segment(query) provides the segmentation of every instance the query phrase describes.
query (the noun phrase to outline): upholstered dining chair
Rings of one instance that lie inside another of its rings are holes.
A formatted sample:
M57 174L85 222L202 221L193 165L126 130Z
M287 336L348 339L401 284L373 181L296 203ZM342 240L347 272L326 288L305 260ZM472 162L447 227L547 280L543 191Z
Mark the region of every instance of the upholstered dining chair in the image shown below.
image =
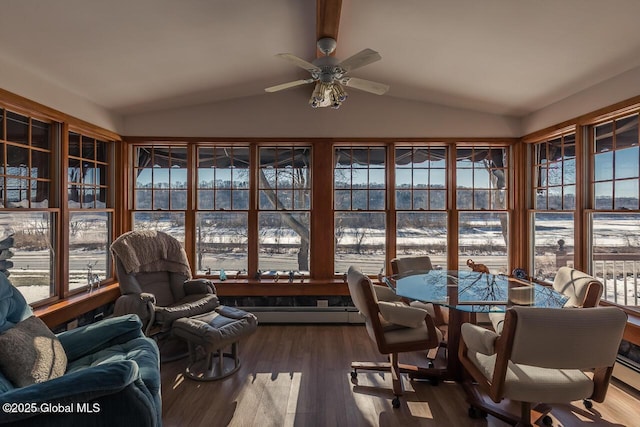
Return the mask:
M446 348L446 343L448 326L449 310L447 307L442 307L436 304L422 302L420 301L411 301L409 305L427 310L434 320L436 326L440 329L443 334L443 339L439 347L432 349L427 352L427 357L432 361L436 359L439 348ZM400 276L407 274L418 273L425 273L433 269L432 263L429 256L424 255L420 256L398 257L391 260L391 264L392 274Z
M627 319L623 311L614 307L603 307L583 309L559 309L518 306L507 310L502 334L468 323L462 325L462 338L459 350L459 359L477 385L468 384L470 408L469 415L473 417L488 413L514 425L531 426L531 410L534 403L536 413L540 413L544 424L549 425L553 422L547 414L551 408L546 404L563 403L586 399L585 406L590 409L592 400L599 402L604 401ZM520 402L521 406L520 414L513 414L495 404L504 399Z
M379 301L374 290L374 286L369 277L363 274L358 268L351 266L347 274L347 279L350 295L356 307L365 319L365 325L367 333L377 346L379 352L389 356L389 362L355 362L351 363L352 373L352 381L357 382L357 370L391 372L394 398L392 402L394 409L400 406L400 397L403 393L401 373L408 373L410 377L415 376L426 377L431 376L436 377L440 373L433 369L420 367L413 365L399 364L398 359L398 353L425 350L438 347L443 335L435 326L433 320L426 310L409 306L401 302Z
M564 266L559 268L555 276L553 284L553 289L558 292L569 298L564 305L565 308L588 308L598 306L603 292L603 284L594 277L588 274L570 267ZM500 333L503 327L505 314L500 312L492 312L488 315L495 331Z
M121 295L115 302L114 315L135 313L142 319L146 335L167 333L176 319L209 313L219 306L219 301L215 293L215 288L210 281L203 279L192 280L191 272L185 251L178 240L164 232L147 230L136 230L122 234L111 244L111 251L114 256Z

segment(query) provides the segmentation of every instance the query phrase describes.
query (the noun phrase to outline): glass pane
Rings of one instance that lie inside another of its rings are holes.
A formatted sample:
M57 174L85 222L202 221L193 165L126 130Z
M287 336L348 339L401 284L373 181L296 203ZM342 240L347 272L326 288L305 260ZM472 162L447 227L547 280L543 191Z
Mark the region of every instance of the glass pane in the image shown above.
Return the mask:
M457 190L456 193L456 201L458 209L472 209L473 205L473 191L469 190Z
M21 176L25 177L28 176L29 152L28 148L21 147L12 145L6 145L7 153L7 174L10 175Z
M548 209L553 210L562 210L563 196L562 191L562 187L550 187L548 190Z
M170 209L170 190L155 190L154 192L153 209L155 210L159 209L168 210Z
M638 200L639 194L638 179L632 179L634 180L615 181L615 194L614 209L621 209L638 210L639 208Z
M429 192L425 190L415 190L413 193L413 209L424 210L430 209L428 204L429 196Z
M214 169L208 168L199 168L197 174L198 172L198 188L214 188Z
M575 159L565 160L563 166L563 176L564 184L567 185L576 184L576 163Z
M636 146L616 151L614 155L615 159L615 179L636 178L640 176L639 170L640 160L640 149L636 144Z
M278 274L290 271L297 271L308 274L309 270L309 225L310 217L309 213L272 213L260 213L258 221L259 235L259 268L263 273L263 279L271 275Z
M543 189L539 189L536 193L535 198L535 209L544 210L548 209L547 198L547 191Z
M70 131L68 136L69 142L69 154L70 156L79 157L81 156L80 149L80 135L76 133Z
M594 184L595 200L595 209L602 210L608 210L613 209L613 186L611 181L607 182L599 183Z
M32 160L30 172L30 177L33 178L50 179L50 157L49 152L44 152L35 150L31 150L32 156Z
M592 238L592 274L604 284L603 299L610 302L637 309L640 305L640 238L637 231L640 227L640 213L601 213L593 214L591 218Z
M412 184L412 170L408 169L397 169L395 175L395 184L396 188L411 188Z
M368 190L356 190L352 192L352 210L368 210Z
M50 149L50 133L51 125L34 119L32 121L31 133L32 131L31 140L32 146L45 149Z
M352 172L352 186L355 188L366 188L369 183L369 177L367 169L353 169Z
M134 194L135 196L135 209L152 209L152 200L153 190L136 190Z
M595 142L594 153L601 153L609 151L613 149L613 122L608 122L606 123L595 127Z
M574 248L574 215L571 213L536 213L533 215L534 227L533 244L534 256L534 268L532 272L528 272L531 276L541 280L553 282L557 269L562 266L573 266L574 260L573 252Z
M600 181L613 179L613 152L612 151L601 154L596 154L594 157L594 177L595 181Z
M242 212L211 212L209 213L197 213L196 218L196 251L197 259L195 267L197 274L218 274L222 268L228 275L247 270L248 248L248 235L247 214Z
M423 188L428 186L429 176L429 171L424 169L415 169L413 172L413 186L416 188Z
M446 171L443 169L431 169L429 179L429 186L432 188L447 188L446 177Z
M9 249L4 249L1 253L9 258L5 264L9 268L9 261L12 265L8 270L12 284L18 288L29 304L53 296L54 284L54 277L51 273L56 265L56 260L54 255L52 239L54 223L52 215L46 212L12 212L10 213L0 213L0 241L12 234L14 238L14 245ZM11 258L8 251L14 254Z
M153 230L162 231L172 236L184 244L185 230L185 216L183 212L134 212L133 217L133 230Z
M334 267L337 274L344 274L352 264L359 266L365 274L377 274L385 265L385 243L386 235L385 220L386 216L384 212L351 212L349 213L336 213L335 218L335 239L336 243L335 254L335 262Z
M396 209L401 210L408 210L412 209L412 195L411 191L401 190L395 192L396 194Z
M429 198L430 204L429 209L434 210L442 210L446 209L446 191L436 190L429 190Z
M565 186L563 192L564 192L563 197L563 205L564 203L563 209L568 210L574 210L576 207L576 199L575 195L576 189L575 185L571 185L569 186Z
M351 175L349 170L341 169L336 169L334 172L334 189L345 189L351 187Z
M231 188L231 183L232 169L227 169L219 168L215 170L215 186L218 188Z
M385 210L385 198L386 194L384 190L369 190L369 210Z
M232 201L234 210L249 210L249 191L245 190L234 190L232 194L233 199Z
M96 151L95 160L99 162L107 163L109 159L108 158L108 147L109 143L104 141L96 140Z
M231 190L217 190L215 193L215 209L223 209L227 210L231 209Z
M562 162L552 162L548 164L548 179L546 185L551 186L559 186L563 184L562 180L563 176L562 166Z
M198 209L214 209L213 197L214 199L214 192L212 191L200 190L197 192L198 196Z
M385 169L370 169L369 174L369 186L372 188L385 188L386 179L385 178Z
M632 116L616 120L615 125L616 130L615 141L616 151L638 145L638 114Z
M397 213L397 235L396 239L397 243L396 257L407 256L428 255L431 259L434 268L439 269L447 269L447 213L418 212Z
M474 199L474 209L482 209L486 210L491 208L490 203L490 191L486 190L476 190L473 197Z
M487 265L493 274L508 274L507 238L508 234L508 217L506 213L488 212L466 212L459 214L459 269L469 269L466 265L467 259L471 259L475 262Z
M97 287L100 281L111 275L107 268L110 264L109 248L110 244L111 214L106 212L95 212L89 213L71 212L69 222L69 289L72 290L84 287Z
M95 159L95 139L82 135L81 140L82 144L81 149L81 155L84 159L93 160Z
M277 195L277 201L278 209L293 210L293 190L278 190Z
M187 190L171 190L170 194L171 200L171 210L185 210L187 207Z
M276 201L275 196L271 193L264 191L260 191L259 196L259 209L264 210L271 210L276 209Z
M134 172L136 180L136 188L152 188L152 177L153 169L149 168L144 169L134 169Z
M8 111L6 120L7 132L7 141L9 141L27 145L29 144L29 118L25 116L15 113Z
M175 166L170 169L170 184L172 189L185 189L187 186L187 172L186 168L180 168Z
M346 190L337 190L334 195L335 199L334 203L335 205L334 209L339 210L351 210L351 192Z

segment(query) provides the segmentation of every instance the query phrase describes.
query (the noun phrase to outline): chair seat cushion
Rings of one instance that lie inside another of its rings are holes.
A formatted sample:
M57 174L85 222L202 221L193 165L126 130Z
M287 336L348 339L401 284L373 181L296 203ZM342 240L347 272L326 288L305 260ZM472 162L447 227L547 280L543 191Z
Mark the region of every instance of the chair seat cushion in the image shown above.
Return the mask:
M177 319L212 312L219 304L218 297L214 294L195 294L193 295L189 295L176 303L166 307L156 307L156 322L163 324L170 325Z
M384 330L385 340L389 345L412 342L425 341L429 339L429 333L426 325L424 322L418 327L413 328L403 327L399 327L396 325L392 328L385 328ZM443 335L441 331L436 328L436 332L439 342L443 340Z
M254 332L257 328L257 320L254 314L241 310L224 306L220 306L214 311L204 314L187 318L182 318L177 320L173 323L172 332L176 335L196 345L201 345L210 351L222 348Z
M505 380L504 397L510 399L518 401L554 403L572 401L587 398L593 394L593 382L583 371L575 369L551 369L513 363L509 362L508 369ZM469 352L468 356L473 363L488 379L492 378L496 359L496 355L486 355L476 352Z
M85 368L117 361L126 360L131 360L137 363L141 377L144 383L153 395L159 395L161 385L160 381L159 360L157 347L155 343L145 337L139 337L120 344L114 345L97 352L89 354L70 363L67 367L67 373L74 372Z

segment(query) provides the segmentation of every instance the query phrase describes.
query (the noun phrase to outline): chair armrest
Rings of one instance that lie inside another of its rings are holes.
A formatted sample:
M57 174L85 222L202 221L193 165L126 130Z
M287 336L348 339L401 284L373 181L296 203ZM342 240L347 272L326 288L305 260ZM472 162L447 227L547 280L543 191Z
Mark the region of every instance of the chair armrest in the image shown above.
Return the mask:
M115 362L105 363L73 372L51 380L16 389L0 394L0 404L13 403L34 404L36 408L45 403L55 403L59 402L65 405L72 404L74 408L76 403L85 403L103 396L119 392L139 378L139 367L133 360L120 360ZM39 412L23 411L12 413L8 411L0 411L0 424L28 418L40 414Z
M135 338L144 336L141 329L142 324L138 316L134 314L108 318L95 323L58 334L57 336L64 348L68 359L70 362L91 353L95 352L113 345L123 343Z
M216 293L215 285L210 280L204 279L193 279L185 281L183 286L186 295Z
M461 330L462 337L469 350L487 355L495 354L495 341L500 335L490 330L468 323L463 323Z
M408 306L401 302L389 302L383 301L378 303L380 313L384 319L391 323L412 328L418 327L425 322L425 318L429 315L427 311L419 308Z

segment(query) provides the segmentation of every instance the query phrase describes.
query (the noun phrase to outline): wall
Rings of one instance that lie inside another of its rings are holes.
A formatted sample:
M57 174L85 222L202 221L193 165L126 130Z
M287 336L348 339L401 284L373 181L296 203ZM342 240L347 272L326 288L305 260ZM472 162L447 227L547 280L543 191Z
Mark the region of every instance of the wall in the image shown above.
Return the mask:
M582 91L527 116L522 119L522 130L525 135L599 109L631 98L640 94L640 66Z
M313 109L308 105L309 91L303 88L231 100L224 102L125 116L123 135L134 136L248 137L457 137L516 137L520 135L520 121L516 118L500 116L383 96L374 95L354 90L350 90L350 96L339 110L328 108Z
M0 87L8 91L33 101L114 132L121 133L122 129L122 117L102 107L47 80L45 76L39 76L0 57Z

